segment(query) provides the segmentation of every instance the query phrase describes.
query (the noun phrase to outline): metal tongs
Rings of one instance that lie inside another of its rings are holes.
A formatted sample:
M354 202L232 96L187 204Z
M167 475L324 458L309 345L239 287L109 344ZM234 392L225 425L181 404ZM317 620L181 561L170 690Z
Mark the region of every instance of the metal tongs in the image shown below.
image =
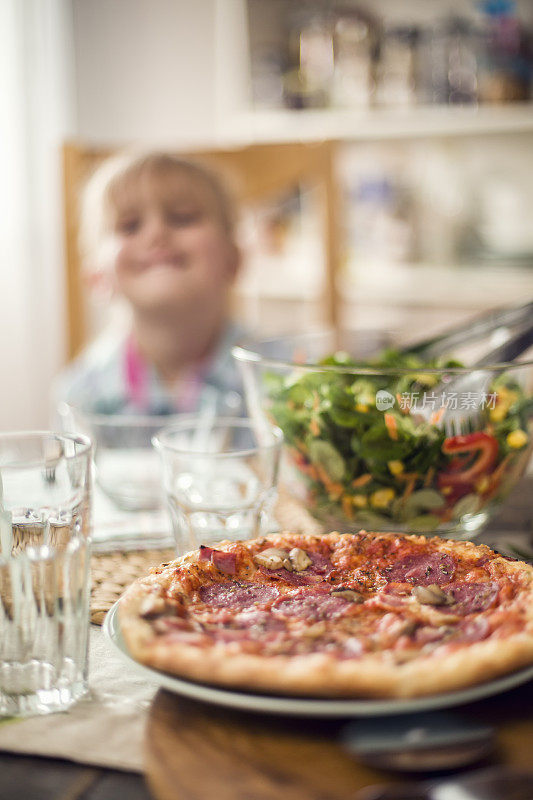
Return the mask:
M513 328L523 325L533 325L533 301L524 305L492 309L464 323L459 324L436 336L417 342L402 349L401 353L418 355L428 359L451 352L455 348L464 344L480 340L500 328ZM508 349L515 354L510 356L504 348L500 356L496 351L490 354L491 361L484 361L485 364L512 360L527 347L514 353L516 347Z
M435 414L431 407L425 405L416 412L421 421L430 422L441 428L445 428L448 436L464 432L465 426L477 425L483 400L487 398L487 393L494 376L493 368L500 364L512 361L533 345L533 302L523 306L488 312L472 322L457 327L437 337L417 344L403 351L426 356L444 353L451 347L481 338L499 328L519 327L503 343L492 349L463 372L456 375L443 376L443 380L433 390L432 395L448 395L448 398L460 394L469 400L463 406L447 404L441 408L439 413Z

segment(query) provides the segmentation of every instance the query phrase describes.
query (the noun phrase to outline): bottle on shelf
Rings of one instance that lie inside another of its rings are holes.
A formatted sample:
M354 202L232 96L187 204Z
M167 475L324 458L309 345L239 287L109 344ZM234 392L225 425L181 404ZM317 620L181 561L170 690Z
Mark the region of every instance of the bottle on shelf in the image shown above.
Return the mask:
M332 21L329 12L313 9L309 11L299 9L293 16L289 24L289 67L284 76L284 102L287 107L296 109L309 108L323 108L329 105L330 92L334 66Z
M416 71L417 45L419 32L417 26L399 26L395 25L385 27L379 49L379 56L376 69L376 104L383 106L412 106L416 101Z
M470 21L460 17L453 17L442 20L438 20L432 25L424 29L421 35L417 75L417 94L420 103L441 105L456 104L476 104L478 100L478 64L480 56L481 39L479 29Z
M365 108L372 104L375 91L375 69L377 56L378 34L378 24L368 12L355 8L347 11L337 12L334 22L334 68L331 92L331 103L333 107Z

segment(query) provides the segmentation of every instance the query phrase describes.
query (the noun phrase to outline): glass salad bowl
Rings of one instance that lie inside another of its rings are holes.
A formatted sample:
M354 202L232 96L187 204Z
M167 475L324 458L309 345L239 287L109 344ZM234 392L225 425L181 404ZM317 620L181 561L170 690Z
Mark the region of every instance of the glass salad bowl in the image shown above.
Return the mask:
M501 364L486 368L484 381L475 380L477 372L454 357L425 360L414 354L386 346L381 332L355 331L334 335L331 331L292 337L236 348L232 351L241 366L250 416L265 417L282 429L285 441L285 485L328 530L352 531L359 528L429 534L464 539L473 537L496 512L527 467L531 455L533 435L533 360Z

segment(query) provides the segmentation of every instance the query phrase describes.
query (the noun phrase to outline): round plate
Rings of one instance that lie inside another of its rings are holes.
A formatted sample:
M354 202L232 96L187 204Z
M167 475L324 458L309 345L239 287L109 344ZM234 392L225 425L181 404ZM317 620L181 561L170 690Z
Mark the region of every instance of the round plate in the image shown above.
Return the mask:
M103 626L104 634L114 646L122 657L144 674L147 679L170 691L189 698L245 711L304 717L363 717L405 714L457 706L498 694L527 682L533 678L533 666L513 673L501 678L461 691L410 699L339 699L303 698L291 696L269 695L224 689L179 678L143 665L133 659L126 647L120 628L117 602L112 606L105 619Z

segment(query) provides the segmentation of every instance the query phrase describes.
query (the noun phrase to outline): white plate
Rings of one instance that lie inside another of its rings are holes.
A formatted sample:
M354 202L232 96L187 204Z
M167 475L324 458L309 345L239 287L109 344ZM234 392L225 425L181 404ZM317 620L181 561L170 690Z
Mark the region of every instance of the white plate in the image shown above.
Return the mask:
M457 706L498 694L527 682L533 678L533 666L524 669L499 679L461 691L405 700L345 699L322 699L290 697L259 694L223 689L178 678L140 664L131 657L124 642L120 629L117 601L106 616L103 626L104 634L125 660L134 665L147 679L172 692L190 698L240 710L303 717L366 717L413 713Z

